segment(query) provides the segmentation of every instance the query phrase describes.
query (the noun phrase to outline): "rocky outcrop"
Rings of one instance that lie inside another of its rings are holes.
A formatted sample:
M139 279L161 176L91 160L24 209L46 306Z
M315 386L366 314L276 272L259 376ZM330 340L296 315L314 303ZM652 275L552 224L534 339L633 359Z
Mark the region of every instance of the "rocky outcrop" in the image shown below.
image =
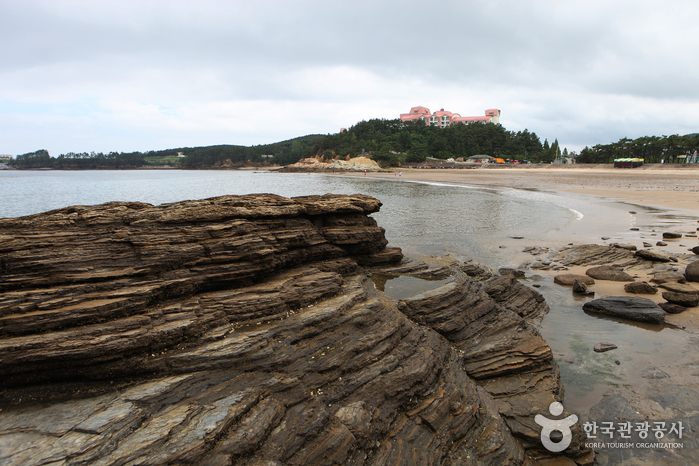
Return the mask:
M412 320L435 330L449 341L457 350L465 370L472 379L495 399L497 408L512 432L520 439L531 454L546 456L546 452L541 450L540 429L533 419L555 401L561 401L563 394L558 368L551 351L536 329L549 309L541 294L518 282L514 274L499 276L485 272L475 264L463 264L452 259L422 258L415 272L404 267L402 274L416 273L423 277L443 277L445 265L449 268L452 281L432 290L398 301L398 308ZM578 428L574 433L574 444L568 451L569 456L584 458L589 452L582 448L584 435Z
M454 282L436 295L395 303L376 289L360 267L399 262L401 251L387 247L384 232L369 215L381 207L380 201L367 196L314 196L289 199L271 195L231 196L157 206L117 202L94 206L78 206L21 218L0 220L0 436L2 464L386 464L520 464L533 455L537 431L530 417L540 402L561 397L561 386L551 352L531 324L542 317L547 305L540 296L509 277L498 277L479 266L442 267L443 273L454 275ZM584 456L578 441L569 451Z
M342 160L336 159L329 162L325 162L319 159L313 158L308 158L302 159L296 163L284 167L279 171L286 172L316 172L339 171L365 171L374 172L379 171L382 169L377 162L367 157L360 156L346 160Z
M613 316L631 320L660 324L664 323L665 315L664 311L654 302L647 298L619 296L612 296L604 298L597 299L584 303L583 310L589 312Z
M672 258L666 255L652 251L648 250L639 250L635 252L635 256L639 257L646 260L658 262L668 262L672 261ZM657 244L660 246L664 246L667 244Z

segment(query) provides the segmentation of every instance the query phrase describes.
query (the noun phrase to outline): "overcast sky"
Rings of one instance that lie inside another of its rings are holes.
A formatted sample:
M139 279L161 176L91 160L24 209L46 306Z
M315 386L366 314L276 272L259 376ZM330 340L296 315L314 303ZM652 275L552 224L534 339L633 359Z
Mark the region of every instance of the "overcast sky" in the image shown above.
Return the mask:
M490 107L502 110L501 123L508 131L527 129L573 150L630 136L699 133L699 1L678 1L413 1L409 0L209 1L204 0L130 1L0 0L0 154L20 154L44 148L54 156L67 152L152 150L220 144L260 145L314 133L328 134L371 118L393 119L419 105L477 117Z

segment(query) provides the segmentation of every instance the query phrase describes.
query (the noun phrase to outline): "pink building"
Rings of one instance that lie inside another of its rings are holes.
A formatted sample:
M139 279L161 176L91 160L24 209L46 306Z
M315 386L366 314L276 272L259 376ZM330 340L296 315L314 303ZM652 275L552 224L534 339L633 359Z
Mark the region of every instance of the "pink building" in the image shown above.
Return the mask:
M485 116L475 117L461 117L459 114L446 111L443 108L431 114L429 108L419 106L411 108L410 112L405 114L400 114L401 121L413 121L418 119L424 121L428 125L437 125L443 127L456 123L468 124L473 122L494 123L499 123L500 110L496 109L489 109L485 111Z

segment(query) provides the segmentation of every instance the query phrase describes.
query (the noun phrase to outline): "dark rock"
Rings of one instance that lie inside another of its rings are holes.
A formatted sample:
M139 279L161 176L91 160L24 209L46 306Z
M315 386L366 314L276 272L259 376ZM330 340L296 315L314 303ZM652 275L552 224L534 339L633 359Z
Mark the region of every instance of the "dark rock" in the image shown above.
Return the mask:
M637 212L635 211L629 211L630 214L637 214Z
M630 228L630 231L640 231L640 229L636 227L632 227L634 228Z
M651 248L653 245L652 244L647 242L643 242L643 247L646 248Z
M657 294L657 288L644 281L645 282L637 282L629 283L624 285L624 289L627 293L642 294Z
M699 255L699 246L696 246L690 249L694 254Z
M699 282L699 260L695 260L687 265L685 271L685 276L688 281L695 282Z
M487 392L499 401L498 408L509 426L528 447L538 447L540 443L540 429L533 420L539 412L534 407L549 404L556 399L554 393L559 393L554 382L558 377L558 369L550 349L542 346L543 341L536 330L548 307L539 293L521 284L511 274L489 279L479 284L473 280L459 279L427 294L398 302L398 307L412 320L435 330L461 351L465 371ZM580 438L581 431L576 428L573 438Z
M586 275L598 280L619 281L634 281L633 277L621 269L617 267L611 266L600 266L591 268L586 271Z
M585 275L569 274L559 274L554 277L554 283L565 286L571 286L575 285L576 280L586 285L593 285L596 281L590 277Z
M636 251L637 247L636 246L632 244L617 243L613 243L609 246L624 249L631 251Z
M597 344L596 344L593 350L598 353L605 352L619 348L615 345L616 344L605 342L601 342Z
M673 291L662 292L662 298L671 303L686 307L695 307L699 306L699 295L695 294L672 292Z
M643 259L656 262L669 262L673 259L663 254L643 249L644 250L639 250L634 253L634 255Z
M658 272L653 274L653 278L650 280L651 282L661 284L673 282L680 283L686 283L686 279L684 275L676 272Z
M594 296L595 292L588 290L586 284L576 279L572 291L575 293L587 296Z
M669 245L668 244L662 241L658 241L657 243L656 241L656 246L661 246L661 247L665 246Z
M510 236L511 239L524 239L524 237L522 236Z
M664 323L664 311L658 305L648 298L619 296L617 297L609 297L597 299L588 302L583 305L583 309L588 312L597 313L638 321L656 323Z
M683 306L680 305L667 302L663 302L658 304L658 306L662 308L665 312L672 314L678 314L684 312L687 308Z
M662 236L667 239L672 239L681 238L682 236L682 234L681 233L671 232L664 232Z

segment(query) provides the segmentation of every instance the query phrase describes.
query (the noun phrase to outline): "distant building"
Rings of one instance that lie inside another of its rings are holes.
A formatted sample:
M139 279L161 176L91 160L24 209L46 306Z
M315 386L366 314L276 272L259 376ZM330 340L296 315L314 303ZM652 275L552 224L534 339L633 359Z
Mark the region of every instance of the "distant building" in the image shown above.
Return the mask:
M434 125L444 127L457 123L467 124L475 122L490 123L499 123L499 119L501 112L497 109L489 109L485 111L485 116L475 117L461 117L459 114L444 110L443 108L433 113L426 107L419 106L411 108L410 112L405 114L400 114L400 119L405 122L409 121L420 120L424 121L426 125Z

